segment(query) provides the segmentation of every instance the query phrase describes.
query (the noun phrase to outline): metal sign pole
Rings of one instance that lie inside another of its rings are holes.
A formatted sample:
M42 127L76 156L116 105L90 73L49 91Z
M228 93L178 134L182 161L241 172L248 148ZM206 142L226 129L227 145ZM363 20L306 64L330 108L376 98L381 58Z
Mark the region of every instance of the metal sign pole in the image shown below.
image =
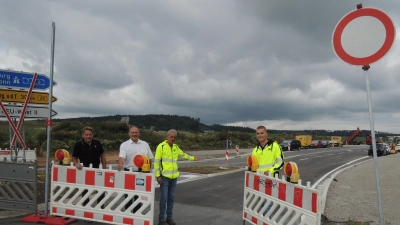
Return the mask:
M12 162L12 150L11 145L13 133L13 131L11 127L11 124L9 124L9 128L10 140L10 159Z
M373 154L375 170L378 201L378 205L380 220L380 224L383 225L384 223L382 205L381 193L380 188L380 184L379 171L377 158L376 143L374 125L374 121L372 109L370 86L369 75L368 70L371 66L364 66L363 69L365 74L366 80L367 97L368 101L369 113L370 122L371 132L372 143L371 144L373 148Z
M17 161L18 153L18 142L16 142L15 145L12 143L12 146L15 146L13 147L14 149L15 157L16 158L12 159L12 155L11 158L12 160L10 160L15 162ZM14 126L18 125L17 124L17 120L15 117L13 120ZM15 136L16 131L15 133L14 131L14 136ZM18 129L17 132L19 133ZM14 139L14 137L12 138Z
M23 118L22 125L22 136L24 141L26 141L25 136L25 131L24 126L25 128L25 122ZM26 160L26 155L25 148L23 148L23 161L25 164Z
M49 187L49 169L50 153L51 147L50 149L51 133L52 121L51 119L52 113L53 83L53 78L54 58L54 54L55 32L55 24L56 23L52 22L51 41L51 47L50 68L50 78L49 99L49 107L48 118L46 122L47 132L47 141L46 162L46 170L45 191L45 213L46 217L48 215L49 207L48 203L49 199L49 195L48 191Z

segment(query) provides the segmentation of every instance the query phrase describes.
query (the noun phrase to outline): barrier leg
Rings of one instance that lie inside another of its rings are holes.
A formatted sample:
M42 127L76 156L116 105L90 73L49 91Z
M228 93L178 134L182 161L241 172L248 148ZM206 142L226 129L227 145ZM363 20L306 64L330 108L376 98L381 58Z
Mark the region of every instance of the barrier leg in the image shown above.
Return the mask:
M73 223L77 221L77 219L65 217L51 216L50 215L46 216L42 213L40 213L38 214L30 215L25 217L20 220L21 222L30 223L44 223L47 225L67 225Z

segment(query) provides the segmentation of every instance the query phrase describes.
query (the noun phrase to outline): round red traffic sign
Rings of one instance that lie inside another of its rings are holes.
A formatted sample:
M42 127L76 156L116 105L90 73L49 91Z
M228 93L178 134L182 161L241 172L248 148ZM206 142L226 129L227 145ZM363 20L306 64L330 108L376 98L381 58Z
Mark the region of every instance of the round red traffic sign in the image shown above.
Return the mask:
M334 51L339 58L348 63L354 65L360 65L362 66L371 64L382 58L390 49L395 39L395 28L394 24L388 15L382 11L374 8L362 8L353 11L343 17L336 26L332 38Z

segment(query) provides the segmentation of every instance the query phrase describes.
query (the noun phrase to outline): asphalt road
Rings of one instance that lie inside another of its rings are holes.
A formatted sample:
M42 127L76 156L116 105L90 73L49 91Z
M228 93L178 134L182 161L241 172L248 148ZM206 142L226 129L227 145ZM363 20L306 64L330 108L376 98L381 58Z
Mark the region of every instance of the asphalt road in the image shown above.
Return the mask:
M244 191L244 175L243 171L233 172L222 175L208 177L178 184L175 200L174 219L179 225L189 224L194 225L203 225L242 224L243 195ZM305 185L306 181L310 181L312 185L316 183L321 185L323 180L319 180L341 165L351 162L358 159L362 160L366 159L368 146L364 145L319 149L303 149L300 151L288 151L284 153L286 161L290 161L295 162L298 166L303 185ZM226 165L225 157L218 159L213 159L190 163L185 162L180 164L180 166L191 165L195 164L200 165ZM228 161L228 165L240 166L244 168L246 159L245 157L235 158L231 157ZM19 222L20 217L1 219L0 224L24 224ZM156 188L156 201L154 215L155 224L157 224L159 192ZM86 224L82 221L79 221L73 224Z

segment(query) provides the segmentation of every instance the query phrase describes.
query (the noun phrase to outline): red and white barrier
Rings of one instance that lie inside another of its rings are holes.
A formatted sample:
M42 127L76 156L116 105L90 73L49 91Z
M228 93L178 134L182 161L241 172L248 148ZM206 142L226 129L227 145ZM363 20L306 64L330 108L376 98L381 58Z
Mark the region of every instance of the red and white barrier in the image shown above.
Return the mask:
M236 156L239 156L239 147L240 146L236 145Z
M31 150L31 149L28 148L25 152L25 158L26 162L33 162L38 159L37 158L36 153L36 149ZM1 149L0 147L0 161L11 161L11 151L7 149ZM22 162L24 157L24 151L23 149L20 149L19 151L18 149L17 162ZM13 149L12 154L13 159L15 156L15 152Z
M155 180L154 174L148 173L141 173L126 171L119 171L106 169L84 168L80 171L73 166L62 166L53 164L52 169L51 197L50 208L51 215L62 216L113 224L153 225ZM125 206L129 200L133 201L130 207L125 210ZM82 193L87 190L87 194L82 197ZM88 200L89 201L85 206L84 202ZM101 195L105 196L101 200ZM100 197L101 201L97 202Z
M282 179L281 179L246 171L245 176L244 204L243 219L253 224L279 224L292 225L296 224L311 225L320 225L320 221L322 209L322 186L319 186L318 189L312 189L308 183L307 187L298 184L294 184L286 181L283 175Z
M226 151L226 161L230 160L229 159L229 153L227 149Z

